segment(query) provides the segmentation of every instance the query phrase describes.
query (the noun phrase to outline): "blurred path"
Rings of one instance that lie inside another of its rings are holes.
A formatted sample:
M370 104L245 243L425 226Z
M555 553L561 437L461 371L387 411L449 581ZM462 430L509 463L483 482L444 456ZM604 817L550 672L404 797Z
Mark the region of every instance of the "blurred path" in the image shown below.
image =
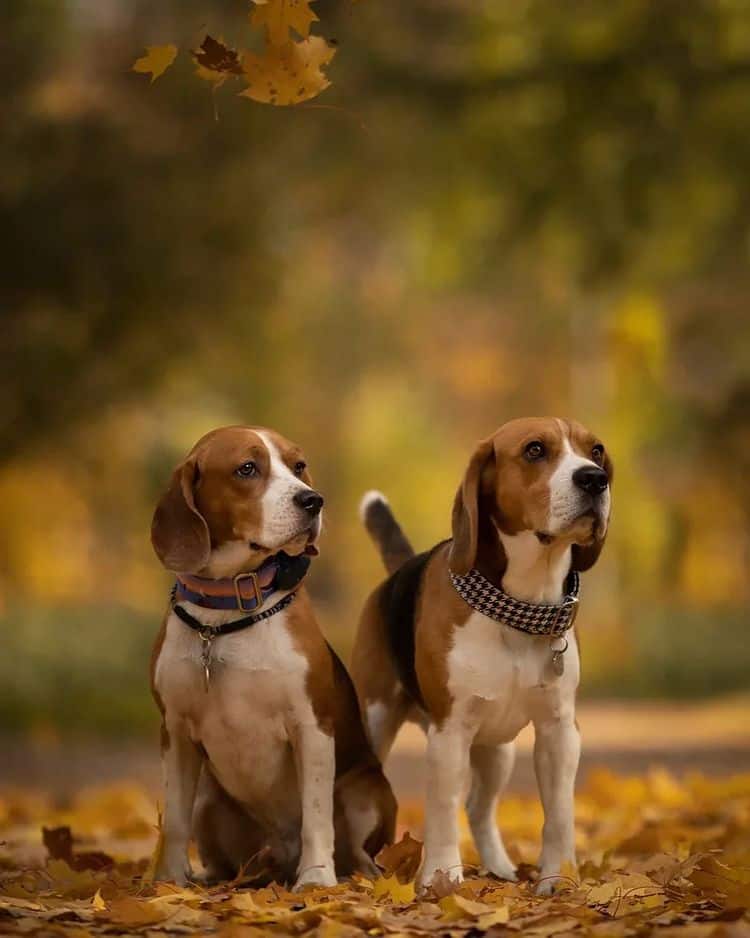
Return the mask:
M750 696L692 704L633 702L590 702L579 705L578 719L584 739L580 778L582 782L592 767L605 766L621 774L638 774L657 764L677 774L696 771L709 775L724 775L750 771ZM157 735L151 744L146 740L120 742L100 739L41 743L7 735L0 739L0 785L10 784L56 792L62 798L87 786L122 780L134 780L157 792L160 782ZM385 768L400 797L421 796L425 786L424 739L420 729L408 724L401 733ZM518 739L518 759L510 787L519 793L535 789L532 759L533 733L528 727Z

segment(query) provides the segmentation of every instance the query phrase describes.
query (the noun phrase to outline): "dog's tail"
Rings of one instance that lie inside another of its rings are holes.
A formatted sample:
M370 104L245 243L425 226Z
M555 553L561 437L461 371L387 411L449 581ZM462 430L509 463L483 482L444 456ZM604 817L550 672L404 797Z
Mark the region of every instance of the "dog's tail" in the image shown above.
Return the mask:
M380 491L369 491L363 497L360 503L360 515L368 532L378 547L387 572L392 574L414 555L414 551L395 518L385 496Z

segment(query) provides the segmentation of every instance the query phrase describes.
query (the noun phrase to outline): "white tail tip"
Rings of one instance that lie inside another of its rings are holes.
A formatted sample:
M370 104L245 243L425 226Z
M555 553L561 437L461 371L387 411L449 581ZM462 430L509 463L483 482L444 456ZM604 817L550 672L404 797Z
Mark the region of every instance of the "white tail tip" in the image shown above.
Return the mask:
M369 490L362 498L359 505L359 510L360 516L363 521L365 520L369 509L375 502L380 502L386 505L388 504L388 500L383 493L377 490Z

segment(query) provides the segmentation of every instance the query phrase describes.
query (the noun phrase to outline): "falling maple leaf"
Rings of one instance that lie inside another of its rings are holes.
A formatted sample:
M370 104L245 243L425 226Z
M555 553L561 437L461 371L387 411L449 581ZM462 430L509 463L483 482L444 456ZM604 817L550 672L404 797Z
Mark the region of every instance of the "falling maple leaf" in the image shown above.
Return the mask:
M213 82L218 86L224 83L228 77L242 75L243 71L240 56L237 51L229 47L220 40L215 39L207 34L199 49L193 50L192 55L197 66L196 73L200 78Z
M331 84L322 70L333 58L335 51L322 37L311 37L299 42L288 42L284 46L268 48L264 54L246 53L241 64L249 85L239 94L257 101L283 106L295 104L313 98Z
M147 47L146 54L134 62L132 70L139 73L150 73L152 83L166 71L173 63L177 55L178 50L176 45L170 43L165 45Z
M265 28L269 41L272 45L279 46L285 44L290 37L289 32L293 29L303 40L309 36L311 24L319 19L310 7L310 3L316 0L253 0L255 6L250 15L251 25L260 28Z

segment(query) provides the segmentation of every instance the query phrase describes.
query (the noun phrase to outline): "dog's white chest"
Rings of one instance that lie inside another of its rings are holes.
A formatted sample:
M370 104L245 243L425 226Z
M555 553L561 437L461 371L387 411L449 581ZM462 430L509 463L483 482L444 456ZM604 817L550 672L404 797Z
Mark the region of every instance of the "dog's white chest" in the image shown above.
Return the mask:
M295 648L281 613L249 628L214 640L211 652L211 680L206 691L202 659L203 644L199 636L172 615L156 668L155 683L165 709L167 726L178 726L204 748L217 779L232 796L263 815L286 814L298 804L298 788L290 738L298 724L315 718L306 689L308 660Z
M574 706L575 692L579 678L579 658L573 631L567 632L568 648L564 656L564 671L559 676L552 665L553 650L549 638L528 635L504 626L480 613L473 613L464 625L454 631L454 644L448 656L449 689L457 703L469 705L480 722L476 741L491 744L511 741L529 721L556 719L564 709Z

